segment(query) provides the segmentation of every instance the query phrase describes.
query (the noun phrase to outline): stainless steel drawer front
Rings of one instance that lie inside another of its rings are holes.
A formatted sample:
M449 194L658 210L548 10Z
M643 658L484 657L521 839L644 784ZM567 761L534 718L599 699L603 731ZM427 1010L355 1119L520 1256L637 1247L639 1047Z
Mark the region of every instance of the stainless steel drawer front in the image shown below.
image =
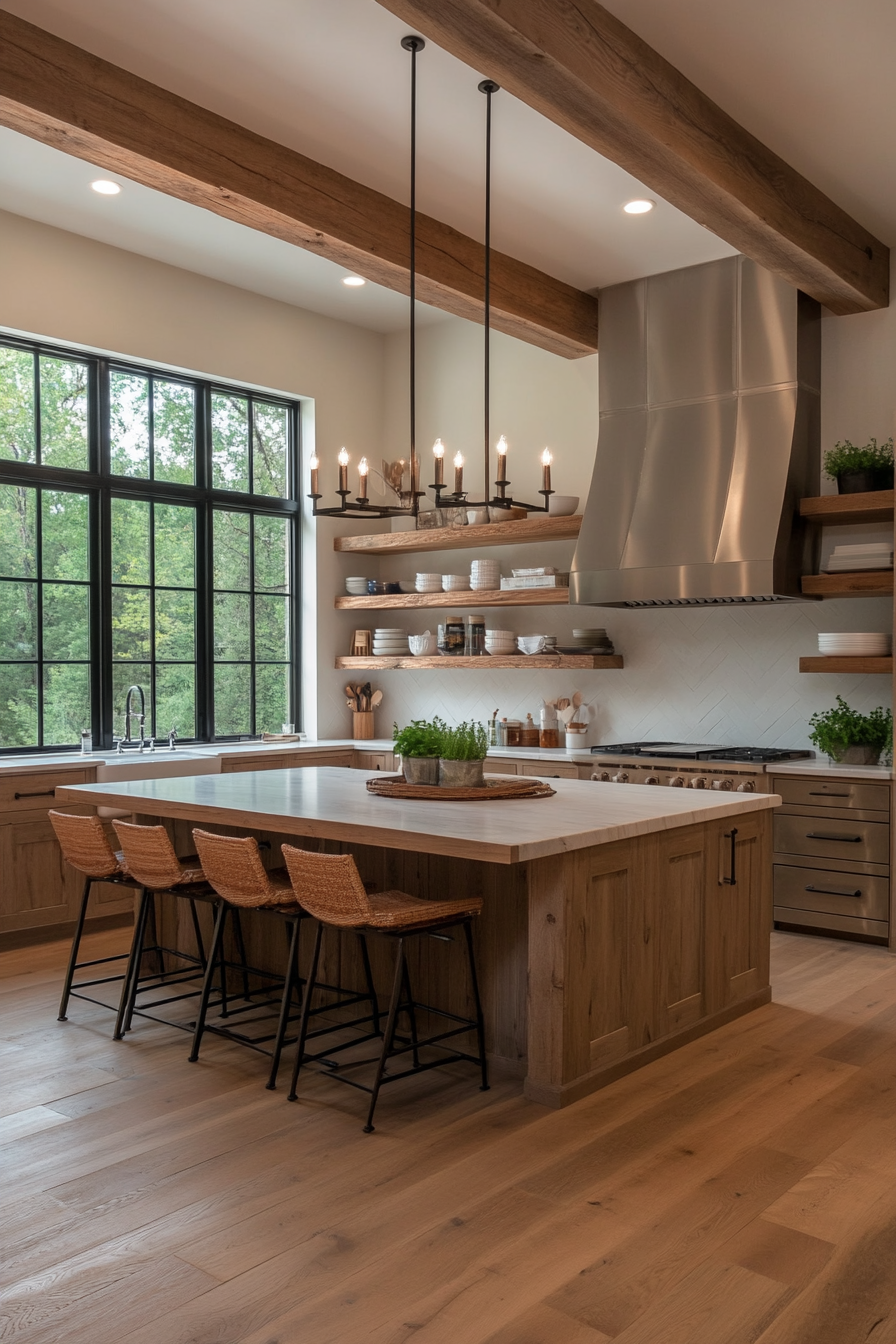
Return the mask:
M884 920L888 919L889 884L887 879L859 874L853 875L821 869L799 868L776 863L774 870L774 906L836 914L851 917Z
M777 815L774 824L776 853L790 853L859 862L864 861L885 864L889 863L889 826L882 823L858 821L835 821L820 823L820 818L809 818L792 815Z
M772 791L780 795L785 803L805 804L814 807L825 807L871 809L888 811L890 790L886 784L869 784L858 781L799 778L777 776L772 781L773 787Z

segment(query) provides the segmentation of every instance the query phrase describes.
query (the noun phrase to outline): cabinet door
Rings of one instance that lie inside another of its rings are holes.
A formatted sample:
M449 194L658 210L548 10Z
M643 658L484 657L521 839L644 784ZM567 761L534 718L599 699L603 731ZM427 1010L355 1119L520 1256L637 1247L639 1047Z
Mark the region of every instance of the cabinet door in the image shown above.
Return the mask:
M45 816L17 819L0 825L0 929L11 930L65 922L75 918L84 878L63 862L60 847L51 825Z
M706 893L706 943L708 1012L715 1012L746 998L768 985L769 947L772 910L771 813L764 812L735 817L730 822L720 821L707 824L708 855Z
M578 769L575 765L556 761L534 762L529 761L520 763L519 773L523 775L537 777L545 779L555 778L578 779Z
M390 772L395 769L393 753L354 751L354 768L369 771L379 771Z

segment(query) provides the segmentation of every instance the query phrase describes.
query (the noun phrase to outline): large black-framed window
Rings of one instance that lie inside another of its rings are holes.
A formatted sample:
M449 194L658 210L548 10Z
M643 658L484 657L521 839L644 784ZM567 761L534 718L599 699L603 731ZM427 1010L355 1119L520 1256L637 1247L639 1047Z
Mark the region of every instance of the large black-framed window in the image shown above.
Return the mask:
M299 590L298 403L284 398L0 334L0 752L55 749L78 745L81 727L92 727L95 746L108 749L123 731L126 688L139 684L146 696L146 735L162 738L174 727L182 740L207 741L260 734L299 720L297 595Z

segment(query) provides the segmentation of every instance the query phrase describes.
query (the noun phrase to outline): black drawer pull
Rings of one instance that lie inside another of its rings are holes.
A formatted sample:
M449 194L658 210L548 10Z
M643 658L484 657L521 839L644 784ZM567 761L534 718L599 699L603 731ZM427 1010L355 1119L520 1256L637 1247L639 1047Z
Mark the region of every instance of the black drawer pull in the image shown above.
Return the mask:
M726 885L733 886L737 885L736 872L736 839L738 832L737 828L733 828L730 832L724 834L724 839L730 839L730 875L721 877L720 883Z
M837 834L833 833L814 833L807 833L806 838L817 839L819 840L852 843L862 843L863 836Z
M853 890L853 891L841 889L823 888L812 885L807 885L804 890L809 893L826 894L834 896L838 896L854 898L861 898L864 893L860 890Z
M822 790L824 791L810 791L810 796L822 796L829 797L848 798L851 796L850 792L842 793L836 793Z
M26 798L49 797L55 797L55 789L33 792L14 793L14 799L18 800Z

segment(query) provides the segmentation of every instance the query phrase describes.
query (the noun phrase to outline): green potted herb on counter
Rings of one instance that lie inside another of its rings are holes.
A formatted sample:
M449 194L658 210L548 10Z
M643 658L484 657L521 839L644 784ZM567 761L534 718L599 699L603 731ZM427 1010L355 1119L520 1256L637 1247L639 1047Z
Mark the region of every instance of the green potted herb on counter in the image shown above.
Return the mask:
M468 787L482 786L484 782L483 763L488 751L488 738L486 729L483 724L472 721L464 722L452 728L445 728L442 735L441 754L439 765L439 782L441 786Z
M827 475L837 481L839 493L868 492L894 488L894 442L892 437L880 446L873 436L865 446L857 446L847 440L838 443L824 455L824 468Z
M836 706L822 713L813 714L809 722L812 730L809 735L810 741L837 763L857 765L876 765L883 751L892 751L892 711L879 706L866 715L853 711L838 694Z
M411 784L437 784L439 780L439 760L441 753L443 736L446 726L441 719L436 718L431 721L417 720L400 729L396 722L393 726L393 749L401 756L404 779Z

